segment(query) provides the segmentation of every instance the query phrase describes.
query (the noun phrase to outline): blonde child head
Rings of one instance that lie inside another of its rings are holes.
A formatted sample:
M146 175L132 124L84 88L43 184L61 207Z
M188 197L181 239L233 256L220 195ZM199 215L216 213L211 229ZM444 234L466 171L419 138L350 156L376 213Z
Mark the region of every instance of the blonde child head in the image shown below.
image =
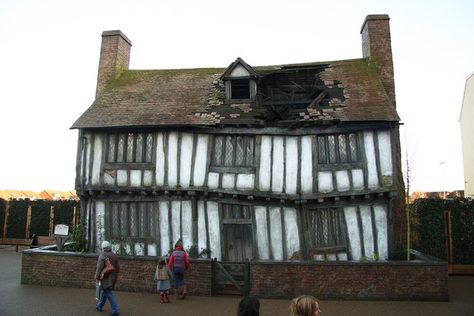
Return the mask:
M290 308L290 316L319 316L321 312L319 305L319 301L313 296L307 295L303 295L293 299Z

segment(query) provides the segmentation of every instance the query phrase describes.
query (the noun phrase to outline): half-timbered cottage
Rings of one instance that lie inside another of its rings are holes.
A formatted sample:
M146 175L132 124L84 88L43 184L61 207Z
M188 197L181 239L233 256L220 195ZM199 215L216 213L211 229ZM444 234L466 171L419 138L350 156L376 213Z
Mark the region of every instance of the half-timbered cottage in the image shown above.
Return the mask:
M401 211L393 201L400 200L400 157L398 134L399 117L396 111L389 20L388 15L369 15L361 26L363 58L336 61L254 67L239 57L226 68L195 69L129 70L131 41L120 31L107 31L103 33L95 101L71 127L79 130L75 189L80 195L83 220L87 223L89 243L95 249L103 239L111 240L116 248L124 254L151 256L166 254L178 239L182 239L184 248L223 261L266 260L386 260L393 248L396 231L393 222L394 216Z

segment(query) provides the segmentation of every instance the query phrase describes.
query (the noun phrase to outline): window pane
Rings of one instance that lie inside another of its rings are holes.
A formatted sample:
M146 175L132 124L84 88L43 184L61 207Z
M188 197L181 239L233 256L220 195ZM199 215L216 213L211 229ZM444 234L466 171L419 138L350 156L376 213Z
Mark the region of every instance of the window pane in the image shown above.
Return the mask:
M246 154L246 160L245 165L248 166L254 166L254 137L247 136L245 137L246 143L245 141L246 146L246 150L245 148Z
M110 221L111 225L110 230L112 239L113 238L119 238L120 236L120 229L119 222L120 216L119 207L118 203L112 203L111 206L111 210L110 215L111 219Z
M233 218L232 209L231 205L227 204L222 204L223 216L224 219L231 219Z
M118 144L117 153L117 162L122 163L120 162L124 162L124 150L126 134L119 134Z
M223 136L215 136L214 139L214 151L212 164L215 166L221 166L222 164L222 154L223 140Z
M130 237L138 237L138 219L137 208L135 203L130 203L129 208L130 206L130 218L129 216L130 222Z
M135 162L143 162L143 147L144 138L142 133L140 133L136 135L136 151Z
M328 139L329 163L335 163L337 162L336 157L336 148L335 139L334 135L329 135L327 139Z
M129 233L128 226L129 221L128 216L128 212L127 203L120 203L120 233L121 237L127 237Z
M233 136L226 136L225 150L225 158L224 165L227 166L233 166L234 152Z
M240 136L237 136L236 139L236 151L235 162L235 166L242 166L244 163L245 158L244 153L244 137Z
M234 204L233 207L233 218L238 219L244 218L242 217L241 206L239 205Z
M318 136L317 141L318 141L317 145L318 157L318 162L321 164L326 164L327 162L327 158L325 142L325 136Z
M146 147L145 162L152 162L153 141L153 134L147 134L146 139Z
M338 136L339 157L339 162L343 163L347 162L347 148L346 135L341 135L343 134L339 135Z
M231 94L232 99L249 99L250 97L250 90L249 79L235 79L231 80Z
M117 138L117 135L113 134L109 134L108 151L107 162L115 162L116 160L115 154Z
M356 134L349 134L349 139L350 157L350 161L353 162L357 162L358 160L357 145Z
M127 138L127 158L127 162L133 162L134 148L134 134L132 133L128 133Z

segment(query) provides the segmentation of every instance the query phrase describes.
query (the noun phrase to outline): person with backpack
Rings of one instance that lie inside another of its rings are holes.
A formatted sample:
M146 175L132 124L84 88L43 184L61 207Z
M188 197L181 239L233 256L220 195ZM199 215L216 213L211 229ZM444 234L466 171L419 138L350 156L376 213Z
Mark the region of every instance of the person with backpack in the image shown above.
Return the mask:
M95 276L96 282L100 282L101 292L99 299L95 307L97 311L102 312L104 305L108 299L112 310L112 315L119 315L119 308L114 295L113 291L119 274L120 268L118 257L112 250L111 244L107 241L103 241L101 245L102 251L98 258Z
M189 269L190 265L188 257L186 252L184 251L182 241L180 238L175 245L175 249L172 253L170 257L168 265L170 269L173 273L173 277L175 290L175 296L176 300L179 296L181 299L185 299L187 292L184 277L184 272Z

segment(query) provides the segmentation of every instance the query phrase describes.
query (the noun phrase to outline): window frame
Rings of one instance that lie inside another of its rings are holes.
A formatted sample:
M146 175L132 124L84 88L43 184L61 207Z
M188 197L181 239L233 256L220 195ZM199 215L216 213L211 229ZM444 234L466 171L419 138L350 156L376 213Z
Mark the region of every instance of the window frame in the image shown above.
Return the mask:
M256 149L256 139L255 135L234 135L218 134L213 136L209 166L211 172L243 173L255 173L256 167L255 157ZM239 151L242 151L242 159L237 157ZM232 149L232 156L228 156L228 150ZM242 144L237 140L242 137ZM216 150L220 147L219 152Z

